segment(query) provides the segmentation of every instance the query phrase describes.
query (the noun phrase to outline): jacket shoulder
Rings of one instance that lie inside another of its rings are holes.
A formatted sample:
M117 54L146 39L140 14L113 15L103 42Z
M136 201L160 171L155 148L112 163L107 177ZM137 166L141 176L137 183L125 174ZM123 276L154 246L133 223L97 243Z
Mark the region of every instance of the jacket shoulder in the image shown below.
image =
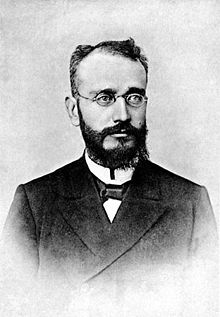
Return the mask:
M62 187L65 181L68 185L74 175L77 175L77 170L83 167L83 159L79 159L64 166L48 174L42 176L38 178L32 180L24 184L19 185L15 193L14 199L12 204L11 209L19 209L19 205L28 204L31 211L36 222L40 222L48 206L52 206L52 205L57 193L56 193L55 189L57 185L62 192Z
M202 186L190 180L167 169L151 161L149 161L145 163L144 169L150 169L152 174L154 174L158 176L162 181L170 183L175 182L180 184L184 184L187 186L197 187L201 187Z
M141 170L142 175L145 175L146 178L150 176L158 181L158 185L160 188L161 192L166 199L176 200L183 199L193 199L193 196L196 200L200 196L201 190L204 189L204 186L198 184L173 172L150 161L145 163Z
M49 173L32 180L24 184L23 185L25 189L27 192L31 192L35 190L39 190L41 188L45 190L46 187L49 191L50 189L50 184L54 182L53 181L57 180L61 180L63 178L69 177L69 175L74 175L82 166L84 161L83 158L81 158L77 160L67 164Z

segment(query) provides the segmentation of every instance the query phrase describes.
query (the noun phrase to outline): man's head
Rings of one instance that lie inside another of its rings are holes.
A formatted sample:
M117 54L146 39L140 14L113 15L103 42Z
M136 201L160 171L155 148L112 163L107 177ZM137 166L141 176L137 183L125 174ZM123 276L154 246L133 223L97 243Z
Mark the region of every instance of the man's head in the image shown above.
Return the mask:
M70 75L72 94L73 98L66 98L66 104L68 112L73 124L80 124L81 131L90 157L99 164L111 168L125 168L135 165L139 159L148 157L145 141L147 131L146 126L146 111L147 99L145 95L147 82L147 76L148 66L146 57L142 54L140 48L134 44L134 40L130 39L126 41L116 41L102 42L94 46L78 46L72 55L70 65Z

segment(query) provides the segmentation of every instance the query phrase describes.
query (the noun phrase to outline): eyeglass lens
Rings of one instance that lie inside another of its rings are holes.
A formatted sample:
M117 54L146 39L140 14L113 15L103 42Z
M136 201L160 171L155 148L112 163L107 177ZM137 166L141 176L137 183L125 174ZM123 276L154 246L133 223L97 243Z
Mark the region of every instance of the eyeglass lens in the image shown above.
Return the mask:
M129 105L136 107L140 106L144 103L145 99L145 97L139 94L135 93L136 94L131 94L123 96L116 96L113 94L106 94L98 95L95 99L96 102L100 105L105 106L110 105L114 103L118 97L123 97Z

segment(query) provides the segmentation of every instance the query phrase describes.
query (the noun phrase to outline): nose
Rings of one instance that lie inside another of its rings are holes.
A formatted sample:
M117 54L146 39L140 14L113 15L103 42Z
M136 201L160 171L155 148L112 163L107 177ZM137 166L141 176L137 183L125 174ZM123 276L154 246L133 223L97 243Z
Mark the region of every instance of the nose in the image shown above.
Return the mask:
M113 110L112 118L114 122L125 121L129 120L129 122L131 118L129 110L125 100L123 97L118 97L116 101L113 106L114 109Z

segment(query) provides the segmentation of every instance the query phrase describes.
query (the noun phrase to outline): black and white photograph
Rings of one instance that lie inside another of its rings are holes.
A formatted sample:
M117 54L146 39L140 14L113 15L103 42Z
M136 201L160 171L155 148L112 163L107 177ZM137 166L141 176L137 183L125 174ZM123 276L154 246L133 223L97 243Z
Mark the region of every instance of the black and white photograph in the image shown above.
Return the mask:
M220 130L219 84L220 80L220 26L218 1L192 0L160 0L152 1L110 0L105 2L100 0L1 0L0 75L1 86L0 101L1 110L0 125L0 194L0 317L73 317L219 317L219 253L218 238L219 226L220 152L219 148Z

